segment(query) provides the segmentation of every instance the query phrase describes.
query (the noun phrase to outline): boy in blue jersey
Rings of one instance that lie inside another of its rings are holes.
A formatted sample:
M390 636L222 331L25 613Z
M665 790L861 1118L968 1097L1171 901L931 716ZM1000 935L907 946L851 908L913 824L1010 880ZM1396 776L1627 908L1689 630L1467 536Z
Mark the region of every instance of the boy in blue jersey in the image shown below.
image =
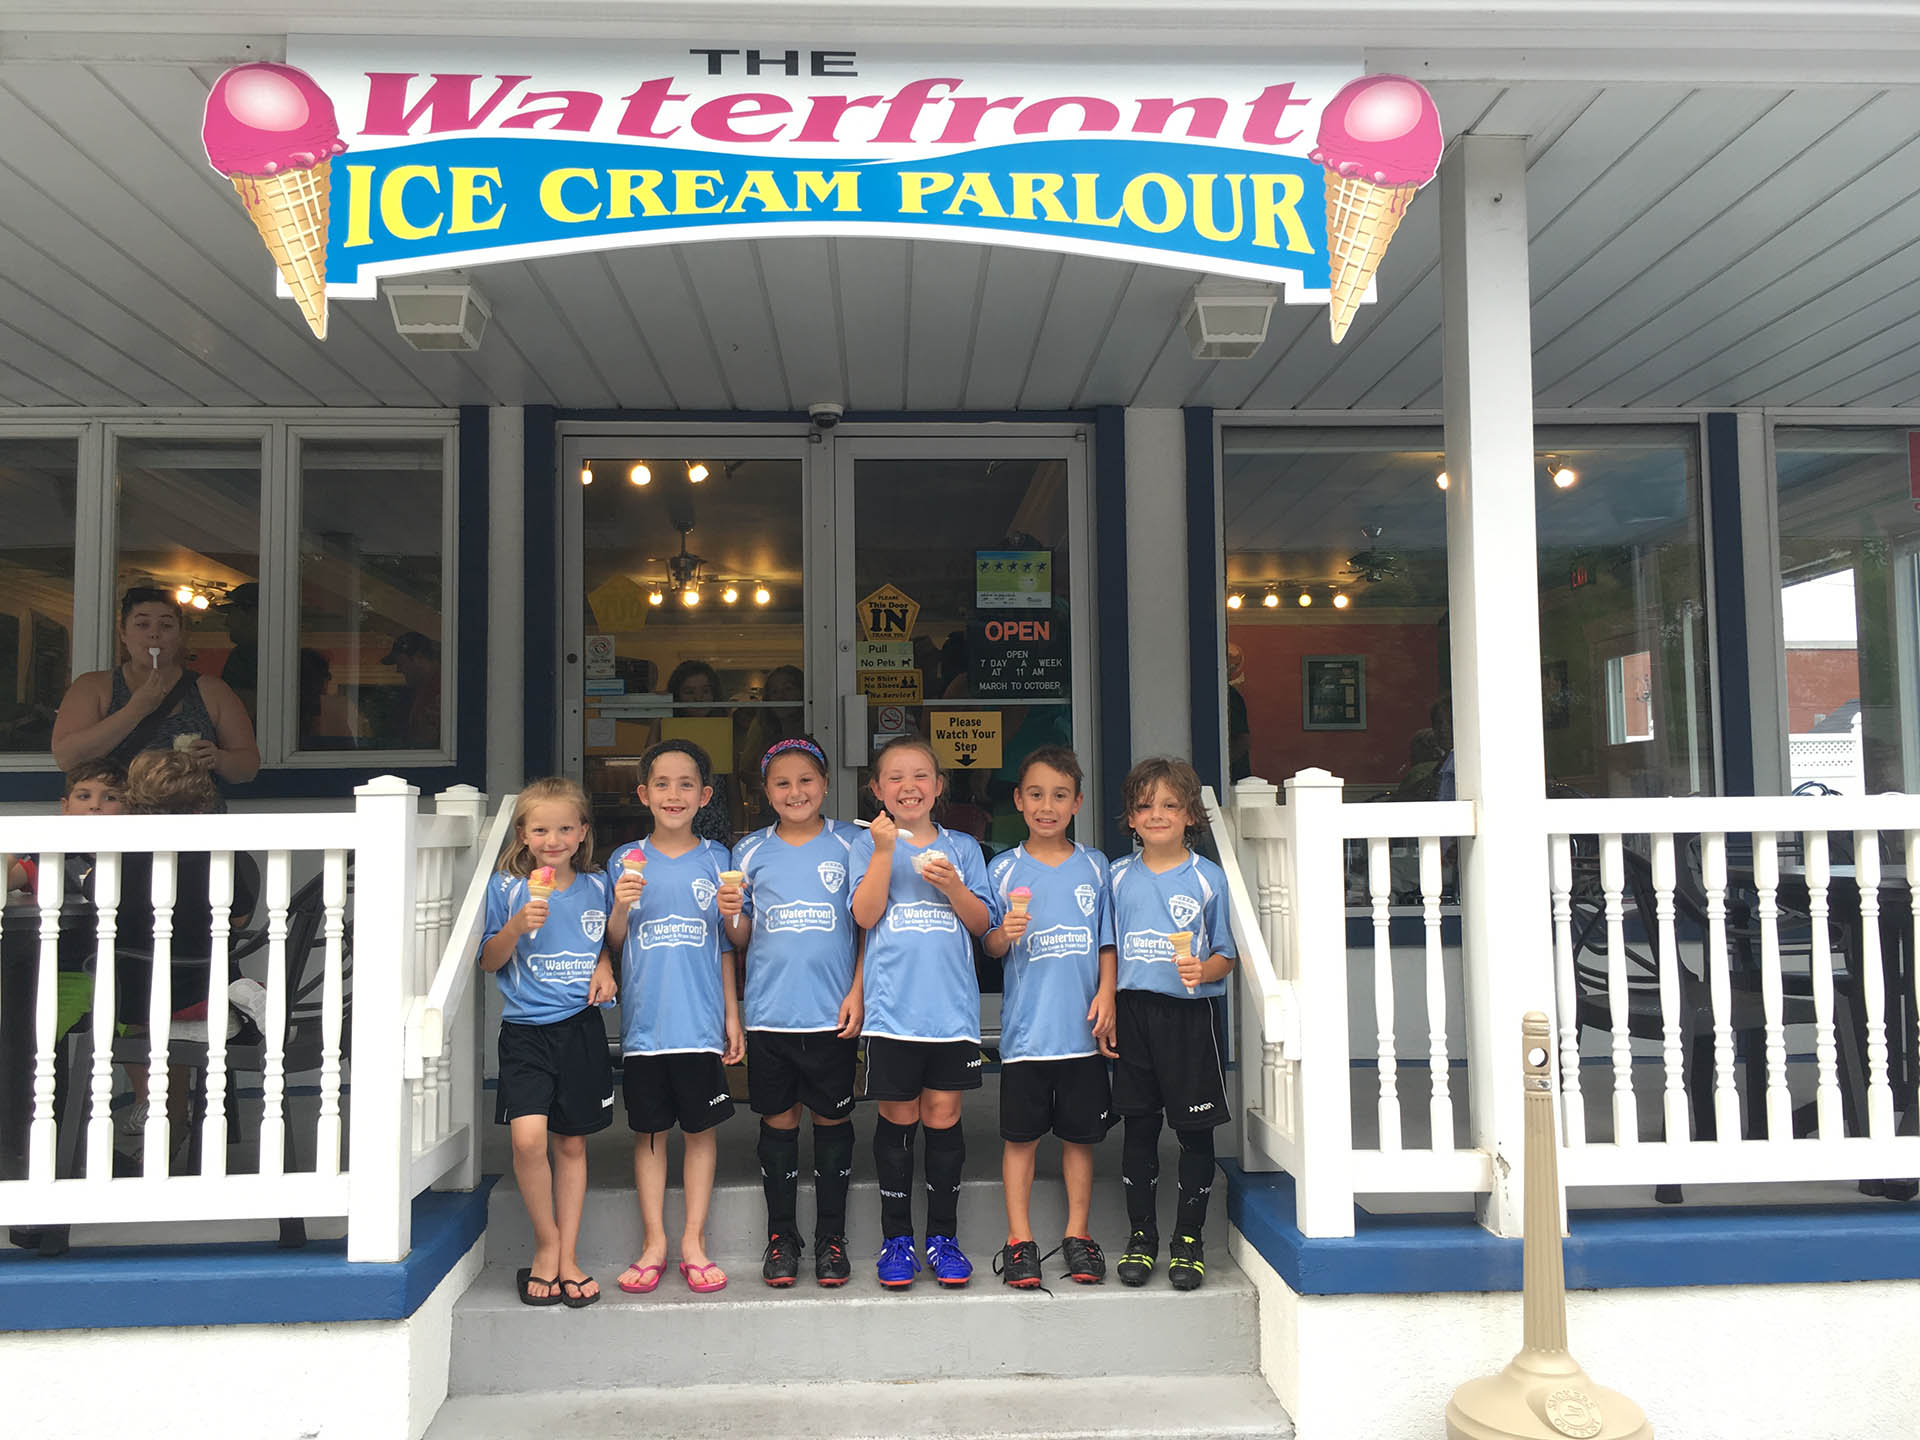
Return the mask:
M989 907L995 924L982 940L989 955L1006 958L1002 1018L1001 1126L1008 1239L994 1266L1008 1286L1033 1289L1042 1283L1041 1260L1029 1220L1037 1142L1049 1129L1060 1137L1068 1214L1062 1248L1068 1276L1081 1284L1099 1283L1105 1276L1105 1259L1089 1232L1094 1146L1106 1137L1110 1099L1107 1057L1114 1053L1116 962L1105 856L1070 840L1065 832L1081 806L1082 773L1076 756L1065 747L1047 746L1032 751L1022 762L1014 798L1029 831L1026 843L997 857L988 870Z
M606 931L608 951L619 953L625 1102L635 1139L635 1175L644 1228L643 1251L617 1282L628 1293L648 1293L657 1287L667 1259L664 1213L667 1174L666 1137L677 1122L685 1138L683 1169L685 1216L679 1270L689 1289L701 1294L725 1288L727 1276L705 1251L705 1229L716 1164L715 1128L733 1113L723 1065L742 1059L744 1049L731 952L725 945L717 900L730 852L693 832L694 817L711 797L711 766L705 751L686 740L668 740L651 747L642 758L640 795L655 819L650 837L616 851L608 868L619 875Z
M763 1280L777 1289L794 1285L805 1242L798 1225L799 1127L803 1105L812 1112L816 1210L815 1277L821 1286L843 1286L851 1276L846 1250L846 1202L852 1168L854 1081L863 1010L857 929L851 919L855 826L825 819L819 813L827 793L828 761L811 736L776 740L761 757L761 782L776 823L740 841L718 899L729 943L746 958L745 1010L749 1103L761 1119L757 1149L768 1210L768 1243L763 1259Z
M1157 757L1137 764L1123 782L1124 813L1142 848L1111 867L1110 884L1119 955L1113 1111L1125 1121L1122 1162L1131 1234L1116 1270L1124 1285L1139 1286L1149 1280L1158 1252L1156 1189L1162 1112L1180 1140L1179 1195L1175 1235L1169 1247L1169 1280L1176 1289L1195 1290L1204 1282L1203 1231L1215 1167L1212 1129L1229 1121L1215 1007L1238 955L1231 932L1225 878L1218 866L1188 849L1188 838L1203 822L1200 780L1190 763Z
M599 1285L579 1267L576 1251L586 1188L585 1136L611 1123L612 1090L605 1031L597 1006L614 998L613 978L598 965L611 899L609 881L593 864L591 817L584 792L573 781L553 777L524 785L516 802L515 834L488 889L479 958L483 969L496 975L502 1001L496 1121L510 1126L516 1182L535 1234L532 1264L518 1273L519 1297L526 1305L584 1307L599 1299Z

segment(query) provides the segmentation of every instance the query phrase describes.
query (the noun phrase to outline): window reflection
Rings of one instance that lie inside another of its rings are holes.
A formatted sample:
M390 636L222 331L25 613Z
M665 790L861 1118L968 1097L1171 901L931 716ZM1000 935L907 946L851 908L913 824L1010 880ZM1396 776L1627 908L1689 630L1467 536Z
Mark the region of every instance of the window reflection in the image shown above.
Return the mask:
M5 536L0 536L0 754L43 752L49 749L53 717L71 677L75 515L78 443L74 438L0 437L0 514L7 516Z

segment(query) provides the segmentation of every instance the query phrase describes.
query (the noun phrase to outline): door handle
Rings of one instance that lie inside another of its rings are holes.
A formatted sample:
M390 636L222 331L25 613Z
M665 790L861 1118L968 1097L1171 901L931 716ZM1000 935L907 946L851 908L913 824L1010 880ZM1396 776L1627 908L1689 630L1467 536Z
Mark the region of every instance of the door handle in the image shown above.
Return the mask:
M869 707L864 692L843 696L842 707L843 764L850 769L856 769L867 763L869 742Z

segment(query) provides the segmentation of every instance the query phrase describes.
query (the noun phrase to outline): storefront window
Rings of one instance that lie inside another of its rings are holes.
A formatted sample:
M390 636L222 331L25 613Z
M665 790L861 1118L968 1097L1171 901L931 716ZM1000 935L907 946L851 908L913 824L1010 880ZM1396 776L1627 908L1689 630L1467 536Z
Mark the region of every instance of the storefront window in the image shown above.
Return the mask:
M357 749L443 749L447 745L445 699L451 679L442 663L444 608L443 526L447 470L445 443L440 437L303 437L299 439L301 529L298 652L291 683L296 694L297 748L303 751Z
M259 731L257 606L262 506L262 442L258 436L206 438L123 434L114 441L118 544L115 599L133 585L150 584L177 594L186 612L190 645L186 665L198 673L223 679L238 694Z
M5 535L0 537L0 754L42 753L49 748L53 718L71 677L78 442L75 438L0 437L0 513L7 517Z
M1920 667L1916 654L1916 613L1920 608L1920 515L1914 492L1913 459L1918 432L1889 428L1780 426L1774 432L1779 528L1778 570L1781 593L1790 785L1853 794L1911 790L1920 778Z

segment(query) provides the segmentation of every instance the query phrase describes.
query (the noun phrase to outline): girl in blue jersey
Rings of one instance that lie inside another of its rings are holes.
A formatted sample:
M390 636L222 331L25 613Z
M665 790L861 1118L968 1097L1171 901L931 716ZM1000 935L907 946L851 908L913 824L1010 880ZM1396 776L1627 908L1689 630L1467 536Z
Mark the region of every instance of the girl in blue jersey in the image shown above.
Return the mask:
M819 813L827 792L828 760L817 743L805 736L776 741L761 758L762 783L775 824L748 836L737 846L718 899L729 944L747 959L744 1002L750 1106L761 1118L757 1149L768 1210L768 1238L762 1279L778 1289L794 1284L805 1242L798 1225L799 1126L803 1104L812 1114L816 1210L815 1275L820 1286L843 1286L851 1275L846 1252L846 1202L852 1166L854 1079L863 1013L857 932L850 913L855 826L824 819Z
M1188 848L1188 838L1204 823L1200 780L1186 760L1154 757L1133 767L1122 786L1126 820L1142 848L1112 866L1110 884L1119 957L1113 1111L1125 1121L1122 1162L1131 1234L1115 1270L1124 1284L1138 1287L1150 1277L1158 1250L1156 1188L1162 1114L1181 1144L1176 1232L1169 1246L1168 1279L1176 1289L1197 1290L1205 1279L1202 1235L1215 1168L1212 1128L1229 1121L1215 1009L1237 955L1230 925L1225 877L1218 866Z
M990 927L982 854L975 840L935 824L931 812L944 784L929 743L915 735L891 741L874 757L872 787L884 810L854 845L852 873L860 877L852 901L853 918L866 932L864 979L867 1095L880 1103L873 1145L881 1199L883 1246L878 1259L879 1282L889 1288L907 1288L921 1267L914 1248L910 1193L916 1125L926 1130L926 1263L942 1286L961 1286L971 1278L971 1265L957 1243L957 1204L966 1151L960 1123L961 1092L981 1086L978 988L972 941Z
M665 1210L667 1134L677 1122L685 1138L683 1165L685 1215L679 1270L689 1289L703 1294L724 1288L728 1279L705 1251L705 1230L716 1165L715 1128L733 1113L723 1065L739 1061L744 1052L731 952L725 945L717 899L730 854L724 847L693 834L694 817L711 797L711 766L705 751L686 740L669 740L651 747L642 758L640 796L655 819L649 838L617 850L608 865L617 878L607 929L608 950L620 954L624 1098L635 1140L635 1176L644 1229L642 1252L617 1282L630 1294L655 1290L667 1261Z
M612 976L597 965L612 899L607 878L593 863L591 817L585 794L569 779L533 780L521 790L515 807L515 839L503 855L487 894L480 964L496 976L502 1002L496 1120L510 1126L516 1182L532 1223L535 1247L530 1267L518 1271L519 1296L526 1305L584 1307L599 1299L599 1285L579 1266L576 1253L586 1188L585 1137L611 1122L612 1090L604 1027L597 1006L614 998ZM550 894L536 899L530 892L530 875L550 869Z

